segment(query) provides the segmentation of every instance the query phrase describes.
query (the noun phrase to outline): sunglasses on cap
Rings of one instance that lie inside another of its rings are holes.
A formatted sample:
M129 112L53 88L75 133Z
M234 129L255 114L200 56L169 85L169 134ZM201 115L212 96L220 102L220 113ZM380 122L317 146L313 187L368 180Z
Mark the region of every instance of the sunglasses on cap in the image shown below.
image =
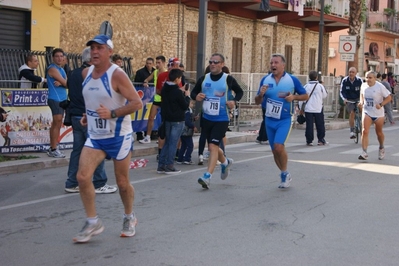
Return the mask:
M212 64L217 64L221 63L221 61L213 60L209 60L209 64L211 65Z

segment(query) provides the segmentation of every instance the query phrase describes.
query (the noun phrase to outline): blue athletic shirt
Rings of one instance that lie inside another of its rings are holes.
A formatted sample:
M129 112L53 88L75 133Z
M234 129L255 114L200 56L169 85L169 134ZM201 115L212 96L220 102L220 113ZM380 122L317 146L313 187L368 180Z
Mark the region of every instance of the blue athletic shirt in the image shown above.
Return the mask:
M291 117L293 110L293 102L289 102L284 99L286 95L298 93L299 95L306 94L306 90L302 85L298 78L285 72L277 85L273 74L270 74L262 78L259 88L258 94L262 85L267 85L269 86L265 94L262 104L263 107L265 102L266 111L265 116L269 118L277 119L283 119Z
M212 81L211 76L210 78L210 73L206 74L202 84L202 91L206 96L203 102L203 108L202 106L203 113L203 117L208 120L213 121L229 121L228 109L226 103L229 92L228 86L226 80L228 75L225 72L220 79L216 81Z
M67 92L66 87L62 86L57 87L54 85L55 79L47 74L46 76L47 80L48 88L48 99L55 100L53 101L61 102L67 99ZM50 64L48 68L46 69L48 70L51 68L56 68L64 79L66 79L66 74L63 68L60 67L54 64Z

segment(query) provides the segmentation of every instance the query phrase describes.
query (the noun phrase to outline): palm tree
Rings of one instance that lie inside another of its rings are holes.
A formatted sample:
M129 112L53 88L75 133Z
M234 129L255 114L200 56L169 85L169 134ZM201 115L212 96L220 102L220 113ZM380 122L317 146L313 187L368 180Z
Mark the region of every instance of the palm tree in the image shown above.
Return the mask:
M350 0L349 7L349 27L348 34L357 37L356 39L357 41L355 59L353 62L349 62L349 67L353 66L357 68L358 68L358 62L357 60L359 52L360 44L361 39L360 38L361 24L363 23L364 19L363 12L365 3L363 2L366 0Z

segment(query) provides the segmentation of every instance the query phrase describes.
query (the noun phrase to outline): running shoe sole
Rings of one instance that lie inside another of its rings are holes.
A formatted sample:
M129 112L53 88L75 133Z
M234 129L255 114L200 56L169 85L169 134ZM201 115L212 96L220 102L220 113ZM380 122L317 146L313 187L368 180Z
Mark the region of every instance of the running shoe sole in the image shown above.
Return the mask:
M209 185L201 178L200 179L199 177L198 182L202 187L202 188L207 189L209 189Z
M91 237L99 234L103 232L105 228L102 224L101 227L98 229L94 231L90 234L86 236L87 237L81 239L77 239L77 237L73 238L73 241L77 243L83 243L88 242L91 238Z

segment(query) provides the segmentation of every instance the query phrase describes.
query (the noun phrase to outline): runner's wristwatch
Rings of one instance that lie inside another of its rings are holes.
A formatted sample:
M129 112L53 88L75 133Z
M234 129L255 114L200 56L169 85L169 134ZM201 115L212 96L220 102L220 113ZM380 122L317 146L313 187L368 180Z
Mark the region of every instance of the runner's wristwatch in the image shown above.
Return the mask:
M111 110L111 118L116 118L117 116L115 112L115 110Z

